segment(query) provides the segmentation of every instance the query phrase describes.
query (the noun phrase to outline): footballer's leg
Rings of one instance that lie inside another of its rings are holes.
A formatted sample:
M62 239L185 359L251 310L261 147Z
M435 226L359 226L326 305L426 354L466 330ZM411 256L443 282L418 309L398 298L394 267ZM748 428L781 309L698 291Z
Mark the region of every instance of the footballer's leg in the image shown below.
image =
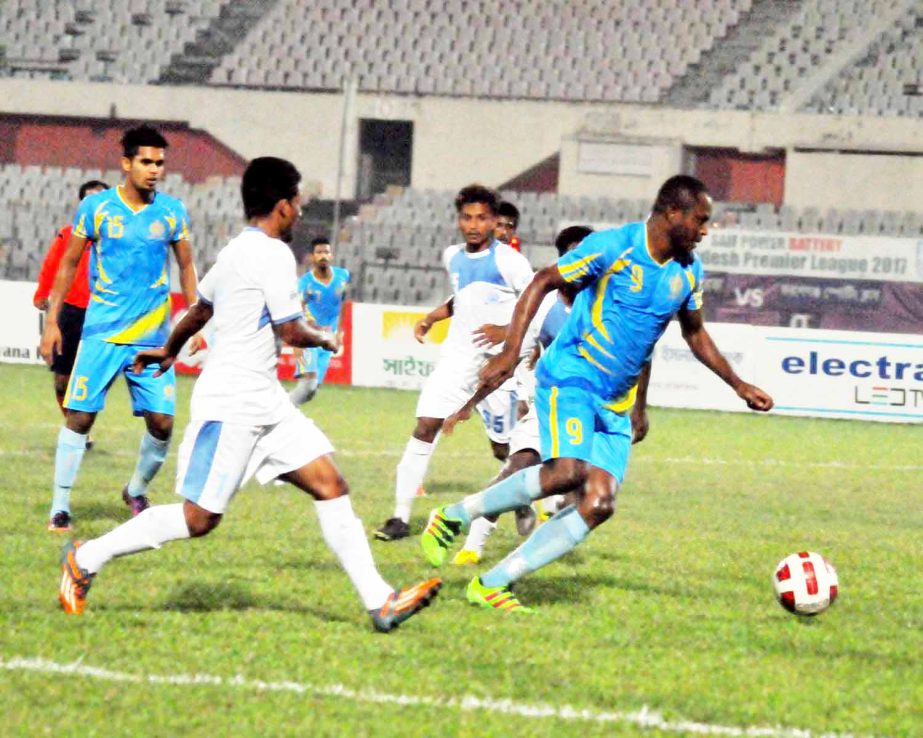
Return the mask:
M479 562L487 539L495 529L498 515L476 518L471 524L464 545L453 560L453 564L460 565L471 565ZM490 484L496 484L523 469L539 464L541 460L537 452L531 449L521 449L510 455L500 472Z
M383 541L393 541L408 537L410 533L409 523L413 502L422 484L442 426L443 417L417 417L415 428L406 446L396 471L395 496L396 500L394 514L374 534L376 539Z
M227 506L244 479L253 451L261 432L261 428L226 424L216 421L193 421L187 426L177 457L176 492L186 499L182 503L152 506L99 538L87 541L77 547L74 556L76 573L84 572L90 580L113 558L159 548L167 542L206 535L220 523ZM69 573L65 567L62 583L62 604L67 612L78 612L83 610L70 607L66 600L64 589Z
M384 580L377 569L361 522L354 514L347 484L330 455L326 454L297 469L282 475L283 479L313 496L322 534L328 547L334 554L356 590L376 629L381 632L391 631L431 603L441 587L441 579L432 579L397 591Z
M444 419L464 405L473 393L476 374L469 365L455 361L442 359L426 380L419 396L415 410L416 424L396 470L394 515L374 533L376 540L391 541L408 537L410 533L409 525L412 506L423 483Z
M65 422L58 434L56 451L52 503L48 528L54 531L67 531L71 529L70 492L75 482L87 445L87 441L97 413L102 409L108 389L121 367L118 348L103 341L88 340L80 342L71 376L66 390L64 403L66 410Z
M607 520L613 513L618 480L607 471L591 466L583 491L579 506L565 508L533 532L526 541L499 563L487 572L468 583L467 596L469 602L485 608L507 612L528 612L511 591L512 585L521 578L543 567L570 552L586 538L590 531Z
M134 413L143 415L147 429L140 443L137 462L131 478L122 491L122 498L135 517L150 506L147 494L149 484L162 466L166 458L173 430L175 410L175 373L172 369L156 377L157 366L147 366L141 374L136 374L130 370L130 363L137 348L129 346L127 353L128 364L125 373L132 399Z

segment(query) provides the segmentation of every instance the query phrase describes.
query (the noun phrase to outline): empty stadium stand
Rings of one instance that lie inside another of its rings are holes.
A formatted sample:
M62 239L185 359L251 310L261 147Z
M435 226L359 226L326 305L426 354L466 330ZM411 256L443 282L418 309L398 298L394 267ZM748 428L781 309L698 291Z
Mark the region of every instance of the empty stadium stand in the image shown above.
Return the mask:
M0 169L0 278L34 280L36 276L47 247L57 230L72 219L75 210L78 186L85 181L97 178L114 185L122 180L122 172L53 167L2 165ZM161 189L183 200L190 214L193 246L200 274L213 263L217 252L241 227L239 178L213 178L201 184L189 184L178 174L168 174Z
M337 90L351 76L364 92L576 101L627 102L765 110L783 107L818 112L921 116L920 97L903 93L906 85L919 90L923 51L920 35L923 12L916 0L665 0L642 4L629 0L515 0L502 6L485 0L266 0L260 3L237 3L226 0L105 0L91 4L10 0L0 5L0 32L5 52L0 73L20 77L50 77L144 83L186 83L297 90Z

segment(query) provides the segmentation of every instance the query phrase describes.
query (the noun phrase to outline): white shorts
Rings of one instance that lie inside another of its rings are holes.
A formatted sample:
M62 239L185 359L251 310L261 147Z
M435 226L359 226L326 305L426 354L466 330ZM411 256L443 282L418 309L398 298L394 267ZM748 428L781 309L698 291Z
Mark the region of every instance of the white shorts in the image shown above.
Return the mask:
M510 437L510 446L509 451L510 455L523 450L532 450L541 456L541 450L538 417L535 408L534 404L530 404L529 409L526 415L519 419Z
M333 453L334 447L315 423L293 407L284 419L274 425L256 426L215 421L191 421L188 425L178 452L176 493L213 513L224 513L234 494L254 475L262 485L281 475L302 467L321 456Z
M425 382L418 399L415 416L443 419L460 409L472 396L476 390L478 366L468 362L461 362L449 359L442 359ZM515 384L511 379L476 406L484 423L487 435L492 442L508 444L513 428L516 424L516 399Z

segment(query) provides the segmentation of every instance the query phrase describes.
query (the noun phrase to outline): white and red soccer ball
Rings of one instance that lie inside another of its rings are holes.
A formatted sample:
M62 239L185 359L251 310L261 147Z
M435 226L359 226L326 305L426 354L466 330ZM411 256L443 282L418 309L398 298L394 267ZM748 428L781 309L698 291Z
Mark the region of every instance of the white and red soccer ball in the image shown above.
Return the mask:
M824 612L835 600L838 593L838 578L835 568L819 554L805 551L789 555L779 563L773 577L773 582L778 602L788 611L798 615L812 616Z

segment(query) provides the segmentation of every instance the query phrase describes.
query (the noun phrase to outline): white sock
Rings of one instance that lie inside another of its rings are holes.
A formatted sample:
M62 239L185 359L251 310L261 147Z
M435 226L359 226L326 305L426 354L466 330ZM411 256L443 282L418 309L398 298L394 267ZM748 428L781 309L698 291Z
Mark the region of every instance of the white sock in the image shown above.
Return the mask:
M427 471L429 461L437 442L428 443L411 437L408 442L403 455L397 467L395 492L396 504L394 516L408 523L410 519L411 509L418 489L422 483Z
M113 558L151 549L159 549L164 543L190 537L183 509L183 503L151 507L126 522L100 537L83 543L76 551L76 560L78 565L92 574L96 573L109 561Z
M394 590L381 576L375 565L365 532L360 520L355 516L348 494L331 500L315 501L318 518L324 539L327 545L336 556L358 593L366 610L375 610L381 607Z
M474 551L480 555L486 542L497 526L497 522L492 522L485 517L481 517L472 521L464 546L464 550Z

